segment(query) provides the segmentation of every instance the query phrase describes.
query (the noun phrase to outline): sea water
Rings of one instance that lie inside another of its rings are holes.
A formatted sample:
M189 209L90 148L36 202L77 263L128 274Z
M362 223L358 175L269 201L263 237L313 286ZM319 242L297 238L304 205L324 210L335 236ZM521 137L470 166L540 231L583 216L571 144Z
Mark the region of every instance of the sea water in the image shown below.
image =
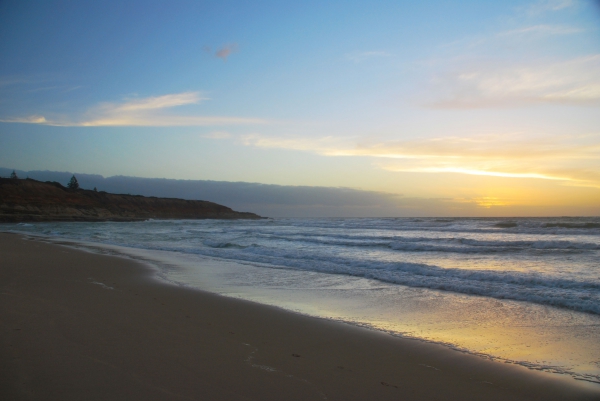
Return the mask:
M0 229L67 240L153 262L164 279L184 285L276 306L319 317L343 321L398 335L441 343L462 351L535 369L570 375L577 379L600 383L600 218L547 218L479 219L391 218L387 219L309 219L221 220L154 220L126 223L58 223L2 224Z

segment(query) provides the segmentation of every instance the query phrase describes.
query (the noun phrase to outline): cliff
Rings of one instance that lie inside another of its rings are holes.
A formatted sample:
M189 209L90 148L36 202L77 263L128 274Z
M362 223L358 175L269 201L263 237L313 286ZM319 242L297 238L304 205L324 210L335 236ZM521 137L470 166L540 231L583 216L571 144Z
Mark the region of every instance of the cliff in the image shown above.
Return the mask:
M234 211L228 207L207 201L149 197L135 195L115 194L79 189L74 190L66 188L56 182L42 182L30 179L14 179L0 178L0 222L47 221L134 221L152 218L157 219L258 219L262 217L252 213Z

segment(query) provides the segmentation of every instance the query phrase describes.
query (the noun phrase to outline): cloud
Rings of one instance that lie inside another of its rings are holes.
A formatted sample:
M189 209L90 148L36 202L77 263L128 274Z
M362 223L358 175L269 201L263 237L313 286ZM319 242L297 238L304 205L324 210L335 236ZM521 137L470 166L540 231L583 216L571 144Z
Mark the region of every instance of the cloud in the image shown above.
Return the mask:
M560 25L538 24L540 25L529 26L511 30L500 32L495 35L497 37L513 37L534 36L538 37L560 35L567 35L584 32L584 30L580 28L576 28L571 26Z
M25 85L38 84L47 81L43 79L24 76L4 76L0 78L0 87L3 87L17 85Z
M0 122L17 123L41 124L47 124L48 122L45 118L45 117L37 115L33 115L31 116L19 118L12 118L4 119L0 120Z
M198 92L186 92L182 93L172 94L160 96L129 100L119 103L103 103L89 110L80 117L69 119L52 119L37 115L24 117L0 119L0 122L25 123L30 123L57 126L79 126L84 127L107 126L151 126L155 127L178 126L258 125L270 123L267 120L256 118L218 116L176 115L167 113L163 111L174 107L197 104L207 98L201 97Z
M525 66L487 65L462 69L452 73L436 77L432 85L432 96L438 99L424 103L428 107L442 109L468 109L498 107L511 107L537 103L551 103L589 104L600 102L600 54L552 63L533 63Z
M524 139L521 135L481 135L468 138L444 137L359 145L356 149L349 150L348 154L378 157L377 166L392 171L438 173L457 173L461 174L519 178L531 178L564 181L574 185L600 187L600 135L593 135L585 137L563 136Z
M276 148L306 151L315 151L322 154L329 154L328 151L339 148L348 138L328 136L318 138L291 136L280 136L276 137L263 135L258 133L243 135L239 138L240 142L247 146L266 148Z
M482 54L491 49L502 51L502 49L526 46L531 46L533 41L547 40L554 37L579 34L587 31L584 29L567 25L551 24L538 24L534 25L527 25L517 28L502 31L486 35L481 34L479 35L469 36L456 40L442 44L440 47L446 51L451 50L464 52L459 54L452 59L446 59L438 60L437 64L443 64L452 63L453 60L466 58L469 53L475 52L476 56ZM494 58L497 58L497 51Z
M371 141L355 142L353 138L326 137L316 138L282 137L271 137L254 134L242 137L242 141L245 145L267 148L280 148L307 151L327 156L370 157L374 159L375 165L384 170L401 172L438 173L451 173L519 178L530 178L560 181L565 184L581 186L600 187L600 134L533 137L516 133L496 135L479 135L468 137L445 137L421 138L375 142Z
M200 97L198 92L184 92L184 93L165 95L162 96L145 98L137 100L133 100L119 105L109 104L105 105L107 109L111 109L116 112L122 112L141 111L168 108L184 105L197 103L204 100L208 100L208 98Z
M227 61L227 58L233 53L237 52L239 47L237 43L230 43L232 44L227 44L223 46L215 52L215 56L224 60L225 61Z
M31 93L56 90L55 91L67 92L81 88L83 86L77 85L72 85L65 83L61 77L44 74L32 74L28 75L10 75L0 76L0 90L7 92Z
M537 15L549 12L554 12L564 10L570 8L576 7L580 2L576 0L540 0L524 8L528 15Z
M382 51L367 51L365 52L355 52L346 54L346 58L357 63L373 58L388 57L392 55L388 52Z
M48 123L47 125L62 126L81 126L85 127L108 126L131 126L154 127L198 126L216 126L239 125L260 125L270 123L266 120L257 118L230 117L224 116L153 116L145 115L137 116L123 115L121 116L107 116L97 119L79 123L61 122Z
M223 131L214 131L202 136L209 139L226 139L231 137L232 136L230 133Z

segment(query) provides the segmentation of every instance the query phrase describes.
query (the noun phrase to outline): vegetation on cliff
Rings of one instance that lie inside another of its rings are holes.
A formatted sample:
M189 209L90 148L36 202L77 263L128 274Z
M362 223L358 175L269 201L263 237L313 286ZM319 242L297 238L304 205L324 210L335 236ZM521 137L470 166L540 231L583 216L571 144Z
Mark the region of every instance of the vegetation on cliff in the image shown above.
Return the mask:
M115 194L75 188L67 188L56 182L42 182L30 179L14 179L0 178L0 222L43 221L132 221L152 218L157 219L258 219L262 217L252 213L237 212L225 206L208 201L150 197L125 194Z

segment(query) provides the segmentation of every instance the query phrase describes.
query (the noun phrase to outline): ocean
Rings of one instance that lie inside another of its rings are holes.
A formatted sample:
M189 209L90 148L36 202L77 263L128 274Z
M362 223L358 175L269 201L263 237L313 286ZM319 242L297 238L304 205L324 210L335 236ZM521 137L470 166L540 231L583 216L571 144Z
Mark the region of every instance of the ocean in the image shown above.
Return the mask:
M124 223L61 223L1 224L0 230L40 236L53 241L74 241L81 247L98 252L115 253L142 260L153 265L162 279L174 283L277 306L297 312L362 326L396 335L444 344L460 351L540 370L569 375L576 379L600 383L600 218L408 218L217 220L154 220Z

